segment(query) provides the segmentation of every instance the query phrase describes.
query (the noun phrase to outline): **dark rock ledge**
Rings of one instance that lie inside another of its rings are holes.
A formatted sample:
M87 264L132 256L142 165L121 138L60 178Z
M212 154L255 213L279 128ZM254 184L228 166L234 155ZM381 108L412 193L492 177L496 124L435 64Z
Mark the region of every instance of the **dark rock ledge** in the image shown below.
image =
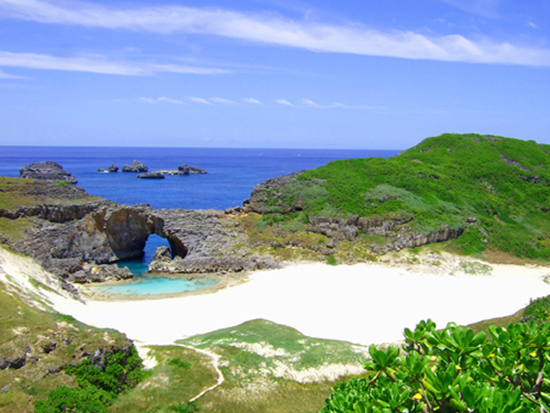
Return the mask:
M65 182L71 184L77 184L77 179L68 172L64 170L62 166L56 162L50 161L46 161L44 162L39 162L30 164L25 166L19 170L21 178Z

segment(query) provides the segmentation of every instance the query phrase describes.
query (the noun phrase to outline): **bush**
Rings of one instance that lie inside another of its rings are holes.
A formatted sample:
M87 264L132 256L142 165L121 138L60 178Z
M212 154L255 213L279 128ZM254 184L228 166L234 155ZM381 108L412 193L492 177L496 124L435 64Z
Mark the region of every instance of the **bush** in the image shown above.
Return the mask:
M490 341L484 333L474 334L472 329L451 324L437 332L435 323L429 320L419 323L415 330L405 329L406 347L401 351L391 346L384 350L377 349L374 345L368 349L372 359L364 364L368 372L366 376L336 385L321 413L353 412L372 413L385 413L398 412L419 413L432 412L521 413L550 411L550 352L548 337L550 333L550 324L535 323L511 324L506 328L491 326L488 331Z
M35 413L60 413L67 412L90 413L102 413L107 412L107 406L111 404L120 393L135 387L144 376L141 361L134 346L129 352L117 351L106 356L103 363L103 367L93 364L91 359L87 359L75 366L67 366L64 372L76 376L78 384L77 388L68 388L62 385L49 393L49 399L35 402Z

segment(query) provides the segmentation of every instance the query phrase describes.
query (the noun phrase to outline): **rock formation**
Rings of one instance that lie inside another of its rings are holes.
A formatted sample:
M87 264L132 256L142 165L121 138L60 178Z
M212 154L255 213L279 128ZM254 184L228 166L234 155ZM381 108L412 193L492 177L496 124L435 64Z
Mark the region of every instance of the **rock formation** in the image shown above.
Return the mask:
M1 242L36 259L44 268L69 282L83 283L128 278L132 274L113 265L117 261L141 257L148 237L155 234L168 240L170 250L156 253L151 269L158 271L181 272L221 272L274 267L278 265L274 260L255 255L246 245L247 235L242 222L234 215L226 215L223 211L165 210L154 210L148 206L124 206L91 196L79 188L70 186L60 187L54 183L37 183L30 181L21 187L5 184L0 189L5 192L17 187L14 197L21 196L23 200L34 194L35 204L21 205L0 210L0 216L13 221L13 226L22 225L17 237L2 237ZM56 199L41 198L51 190L56 190ZM67 284L67 291L71 290L71 285Z
M178 171L182 174L184 175L195 174L206 174L207 172L206 170L199 168L191 166L185 165L187 164L183 164L178 167Z
M44 162L39 162L30 164L25 166L19 170L21 178L65 182L71 184L77 184L77 179L68 172L64 170L62 166L56 162L50 161L46 161Z
M128 165L124 165L122 168L122 172L146 172L148 171L148 167L136 160L134 160L132 164Z
M164 179L165 177L163 173L159 172L146 172L137 175L137 178L146 179Z

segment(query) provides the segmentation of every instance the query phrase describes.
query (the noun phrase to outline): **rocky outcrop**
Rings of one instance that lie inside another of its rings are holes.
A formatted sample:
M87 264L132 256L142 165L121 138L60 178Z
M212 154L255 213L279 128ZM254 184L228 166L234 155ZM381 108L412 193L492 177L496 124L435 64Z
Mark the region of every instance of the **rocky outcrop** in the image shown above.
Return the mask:
M71 184L77 184L77 179L68 172L64 170L62 166L56 162L50 161L34 163L25 166L19 170L21 179L22 178L65 182Z
M243 205L245 212L254 212L262 214L272 212L273 208L277 208L277 212L284 213L288 213L294 211L298 211L302 209L299 202L286 203L281 201L278 190L288 185L293 183L296 179L303 171L279 177L271 178L255 186L252 190L250 199L246 201Z
M118 172L119 168L116 164L111 164L107 169L101 168L98 169L98 172L102 172L113 173Z
M92 266L88 265L89 266L83 266L83 268L69 274L67 281L80 284L98 282L102 282L110 280L123 280L133 278L133 275L127 267L121 268L115 265L96 265Z
M211 210L155 210L152 215L163 221L162 236L168 239L173 258L169 261L165 250L157 250L149 271L161 272L192 273L235 272L257 269L276 268L280 265L276 260L252 254L249 248L244 247L247 243L248 238L243 223L234 216L226 215L223 211Z
M22 217L37 217L51 222L62 223L79 219L96 210L99 206L104 205L107 201L98 201L96 202L90 202L81 204L65 205L48 204L28 206L20 206L15 209L7 210L4 209L0 210L0 217L11 219L16 219Z
M142 173L137 175L137 178L146 179L165 179L165 177L163 173L159 172L145 172L147 173Z
M178 171L182 174L184 175L195 174L206 174L207 172L206 170L199 168L191 166L185 165L187 164L183 164L178 167Z
M389 243L383 246L372 245L371 247L373 252L383 254L392 251L399 251L404 248L413 248L432 243L442 242L459 237L464 232L464 228L450 229L448 225L445 225L438 230L430 232L431 233L426 234L418 232L399 233L389 238Z
M136 160L134 160L132 164L128 165L124 165L122 168L122 172L134 172L138 173L142 172L146 172L148 171L148 167Z

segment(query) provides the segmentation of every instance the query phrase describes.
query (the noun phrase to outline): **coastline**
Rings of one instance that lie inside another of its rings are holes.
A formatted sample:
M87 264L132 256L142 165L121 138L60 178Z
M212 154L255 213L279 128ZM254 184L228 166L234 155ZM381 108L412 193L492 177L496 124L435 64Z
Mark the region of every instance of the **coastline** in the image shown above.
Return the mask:
M367 345L401 340L404 327L413 328L420 320L432 318L441 328L449 322L468 324L490 318L510 315L527 305L530 299L550 294L550 285L543 280L550 274L550 267L491 264L493 274L487 275L426 273L421 267L375 263L367 264L329 266L325 264L295 264L282 269L253 272L248 277L248 281L208 294L195 294L155 299L123 300L98 300L88 299L83 303L55 293L51 290L34 288L30 278L43 280L47 274L32 260L0 249L0 278L5 282L16 283L41 295L54 309L95 327L116 329L126 334L129 338L145 345L156 344L170 344L179 339L237 325L250 320L260 318L295 328L304 334L313 337L338 340Z

